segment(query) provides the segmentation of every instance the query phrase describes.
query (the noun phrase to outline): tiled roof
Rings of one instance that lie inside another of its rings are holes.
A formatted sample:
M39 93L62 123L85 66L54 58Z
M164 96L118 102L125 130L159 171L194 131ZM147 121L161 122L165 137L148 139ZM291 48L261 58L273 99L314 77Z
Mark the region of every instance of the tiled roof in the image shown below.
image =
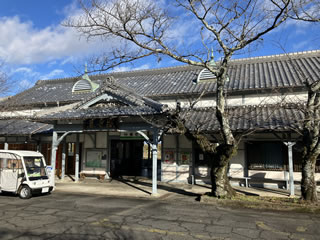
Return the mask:
M53 113L37 117L33 120L39 121L43 121L48 122L46 121L61 120L81 120L97 118L107 118L121 116L135 116L148 115L159 114L159 112L154 109L150 107L144 106L122 106L120 107L116 106L114 107L109 107L105 108L101 107L94 108L80 109L74 109L61 112Z
M0 120L0 135L4 136L17 135L31 135L49 132L53 127L52 125L48 124L38 123L25 120Z
M228 73L230 79L226 86L231 94L235 94L239 91L255 91L259 90L304 87L305 78L298 74L294 66L299 66L310 82L320 79L320 51L312 51L288 55L276 55L267 57L263 57L240 59L231 61ZM91 80L101 83L112 76L117 83L132 89L139 95L156 99L167 97L172 98L178 98L182 95L198 94L204 91L211 93L215 93L216 84L213 82L194 84L199 73L202 69L198 67L184 65L182 66L147 70L94 75L90 76ZM20 105L52 103L58 103L80 101L93 93L72 94L72 86L80 77L71 78L39 81L34 87L10 99L11 103ZM8 104L5 100L3 103Z
M81 108L84 104L88 103L98 97L105 93L112 97L118 101L123 103L127 105L133 106L148 107L153 108L158 111L162 111L162 104L147 97L144 97L135 93L134 89L131 89L115 81L113 77L112 77L104 81L102 85L95 93L88 96L81 101L74 109Z
M301 128L301 120L304 119L304 114L301 110L301 105L285 105L283 106L267 105L265 106L232 107L227 110L230 117L230 124L233 131L237 132L241 132L249 130L266 131L272 130L275 131L287 131ZM102 118L108 118L116 116L133 116L157 114L157 112L150 108L144 107L137 107L133 108L129 106L120 108L93 108L69 110L63 112L42 116L36 119L39 121L68 120ZM214 133L219 131L219 126L215 114L215 109L211 108L198 108L200 109L187 110L189 111L184 110L181 115L186 121L186 126L193 131L201 130L201 132Z
M130 116L149 115L163 113L163 105L149 98L138 95L131 89L125 87L118 83L113 82L113 78L104 82L100 89L93 94L88 96L82 101L70 108L61 107L50 113L46 113L46 110L39 113L33 118L36 120L49 121L67 119L80 119L103 118L108 118L112 116ZM101 98L102 94L107 94L107 99Z
M301 110L301 106L297 105L276 106L272 105L267 105L265 106L258 106L236 107L228 109L229 120L232 130L240 132L250 130L257 130L266 131L270 130L279 131L297 129L301 128L301 120L305 118ZM185 118L187 127L194 131L199 130L206 132L218 132L220 126L219 125L215 115L215 109L211 108L204 108L183 112L182 116Z

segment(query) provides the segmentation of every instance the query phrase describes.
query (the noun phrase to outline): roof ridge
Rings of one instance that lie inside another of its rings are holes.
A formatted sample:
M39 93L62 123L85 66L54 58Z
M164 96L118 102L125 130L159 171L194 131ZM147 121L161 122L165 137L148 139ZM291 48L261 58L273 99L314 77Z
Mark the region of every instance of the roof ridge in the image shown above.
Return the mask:
M184 64L182 65L172 66L153 68L148 69L134 70L128 71L114 72L108 73L111 75L115 75L119 74L119 75L123 73L142 73L152 71L166 70L170 70L182 68L183 69L191 66L193 65ZM196 67L195 65L194 67ZM102 73L101 75L103 75Z
M80 102L74 107L76 109L82 106L96 98L101 95L105 93L116 96L114 97L116 98L124 98L126 101L136 105L140 106L141 103L158 110L163 106L162 104L154 100L144 96L139 95L135 90L115 81L112 78L103 82L101 88L93 94L84 99ZM126 93L126 95L121 97L121 93Z
M241 109L245 109L260 108L264 108L271 107L275 108L284 107L300 107L306 104L304 103L283 103L279 104L269 103L265 103L267 104L262 104L244 105L236 105L228 106L227 105L226 110ZM182 108L183 111L203 111L210 110L214 110L217 108L214 106L210 106L208 107L197 107L192 109L186 108Z
M188 68L193 67L197 68L197 66L187 65L189 64L186 64L182 65L174 66L155 68L147 69L135 70L116 72L100 73L89 75L90 78L96 78L92 80L98 80L99 77L104 77L121 75L137 73L141 73L156 72L161 71L174 70L176 69L180 71L185 69ZM74 81L82 75L77 75L79 76L67 77L63 78L47 79L41 79L36 82L35 85L39 85L44 83L48 83L64 81Z
M62 78L46 79L42 79L38 80L35 84L35 86L38 85L45 83L57 82L64 81L74 81L79 77L82 75L78 75L80 76L68 77Z
M263 56L250 57L244 58L235 59L231 59L230 62L236 62L248 60L264 59L268 59L278 57L291 56L295 56L308 54L313 53L320 53L320 49L318 49L316 50L303 51L297 52L285 53L279 54L275 54Z
M197 66L185 64L182 65L156 68L147 69L135 70L116 72L100 73L89 75L89 76L93 81L98 80L104 80L98 78L102 77L106 77L111 76L118 77L125 76L128 74L136 74L155 73L159 73L176 70L177 71L181 71L192 68L195 69L201 69L203 68ZM232 59L231 58L230 63L238 63L242 61L257 60L261 60L270 59L288 56L296 56L310 54L314 53L312 54L320 53L320 49L316 50L314 50L297 52L278 54L269 55L265 56L247 57L247 58ZM38 80L35 85L37 85L49 83L57 83L63 81L74 81L82 75L78 75L78 76L69 77L52 79L43 80Z

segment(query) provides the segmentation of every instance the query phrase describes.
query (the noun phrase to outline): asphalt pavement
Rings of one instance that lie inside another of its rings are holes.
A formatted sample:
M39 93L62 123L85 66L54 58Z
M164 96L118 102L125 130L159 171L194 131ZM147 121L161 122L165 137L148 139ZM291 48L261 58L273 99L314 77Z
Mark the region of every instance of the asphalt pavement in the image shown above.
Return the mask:
M222 208L197 202L193 196L178 199L169 197L158 198L120 197L81 193L70 193L57 190L49 195L36 196L28 200L22 200L13 195L0 195L0 240L49 239L53 240L62 239L78 240L103 239L149 239L173 240L204 239L300 239L319 239L320 231L319 227L320 217L315 214L272 212Z

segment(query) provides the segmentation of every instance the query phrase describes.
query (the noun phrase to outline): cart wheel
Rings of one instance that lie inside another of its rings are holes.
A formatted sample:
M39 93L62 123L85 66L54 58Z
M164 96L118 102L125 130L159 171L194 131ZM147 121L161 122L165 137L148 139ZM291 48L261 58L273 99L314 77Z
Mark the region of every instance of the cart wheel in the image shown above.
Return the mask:
M19 197L22 199L27 199L31 198L32 195L31 190L27 185L23 185L20 190L19 193Z

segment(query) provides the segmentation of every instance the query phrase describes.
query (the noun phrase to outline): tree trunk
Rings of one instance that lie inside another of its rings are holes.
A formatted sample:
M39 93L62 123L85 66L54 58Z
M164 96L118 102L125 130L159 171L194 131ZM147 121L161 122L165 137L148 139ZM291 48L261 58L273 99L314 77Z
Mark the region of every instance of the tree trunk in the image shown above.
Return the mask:
M235 192L231 186L227 175L228 171L228 162L229 164L231 158L237 153L237 145L228 145L222 144L217 147L216 152L214 155L214 159L212 161L211 171L212 191L212 195L219 198L230 198L234 196Z
M315 156L311 154L304 154L303 158L303 162L301 186L301 190L302 198L307 201L313 202L317 202L317 187L314 174L315 172L315 167L317 156Z

